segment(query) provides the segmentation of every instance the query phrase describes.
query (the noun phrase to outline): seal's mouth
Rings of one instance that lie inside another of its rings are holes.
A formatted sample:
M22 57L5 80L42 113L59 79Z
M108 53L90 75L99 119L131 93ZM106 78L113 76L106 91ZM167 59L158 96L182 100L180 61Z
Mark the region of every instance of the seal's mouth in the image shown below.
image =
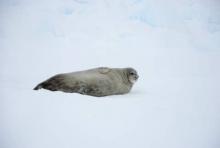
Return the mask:
M136 82L138 80L139 76L137 75L135 75Z
M139 76L137 75L133 76L131 76L129 80L131 80L129 81L133 84L138 80Z

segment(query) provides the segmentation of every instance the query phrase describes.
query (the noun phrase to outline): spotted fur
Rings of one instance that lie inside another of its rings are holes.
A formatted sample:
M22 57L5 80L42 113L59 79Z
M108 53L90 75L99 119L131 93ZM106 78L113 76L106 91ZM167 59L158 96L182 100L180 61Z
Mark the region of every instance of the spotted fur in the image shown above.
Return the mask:
M98 97L111 95L122 94L128 93L131 89L134 83L138 79L138 75L136 71L132 68L116 68L98 67L100 68L91 69L83 71L69 73L61 74L56 75L41 83L37 85L33 90L37 90L43 88L52 91L60 91L72 93L77 93L85 95L96 96Z

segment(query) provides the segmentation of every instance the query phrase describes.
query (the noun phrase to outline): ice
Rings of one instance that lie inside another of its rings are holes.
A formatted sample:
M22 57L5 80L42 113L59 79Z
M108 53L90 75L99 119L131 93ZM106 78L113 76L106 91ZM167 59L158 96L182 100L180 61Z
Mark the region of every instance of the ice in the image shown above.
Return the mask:
M0 5L0 89L0 148L7 148L123 148L207 148L218 148L220 144L219 140L220 134L220 85L220 66L220 4L218 0L179 0L126 0L35 0L1 0ZM133 67L138 71L140 78L129 94L99 98L82 95L42 90L36 91L32 90L38 83L57 73L69 72L93 68L98 66L119 67Z

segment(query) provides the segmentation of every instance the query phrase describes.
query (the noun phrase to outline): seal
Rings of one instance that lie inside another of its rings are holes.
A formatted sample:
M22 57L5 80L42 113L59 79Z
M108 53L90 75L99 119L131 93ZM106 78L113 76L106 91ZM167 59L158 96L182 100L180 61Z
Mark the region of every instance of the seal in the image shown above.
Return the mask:
M34 89L34 90L38 90L42 88L52 91L61 91L71 93L78 93L80 94L94 96L99 97L113 95L124 94L129 93L133 85L138 79L139 78L138 74L136 70L132 68L116 68L100 67L98 68L90 69L88 70L68 73L58 74L37 85Z

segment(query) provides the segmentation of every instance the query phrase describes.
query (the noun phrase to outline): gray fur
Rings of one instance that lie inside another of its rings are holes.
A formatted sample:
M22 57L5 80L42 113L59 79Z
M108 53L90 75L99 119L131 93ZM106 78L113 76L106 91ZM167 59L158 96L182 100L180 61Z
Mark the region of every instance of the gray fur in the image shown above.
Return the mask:
M83 71L68 73L60 74L56 75L41 83L37 85L34 89L35 90L41 89L42 88L53 91L60 91L72 93L78 93L86 95L95 96L99 97L104 96L128 93L131 89L134 83L138 78L138 75L136 71L132 68L116 68L98 67L100 68L91 69Z

